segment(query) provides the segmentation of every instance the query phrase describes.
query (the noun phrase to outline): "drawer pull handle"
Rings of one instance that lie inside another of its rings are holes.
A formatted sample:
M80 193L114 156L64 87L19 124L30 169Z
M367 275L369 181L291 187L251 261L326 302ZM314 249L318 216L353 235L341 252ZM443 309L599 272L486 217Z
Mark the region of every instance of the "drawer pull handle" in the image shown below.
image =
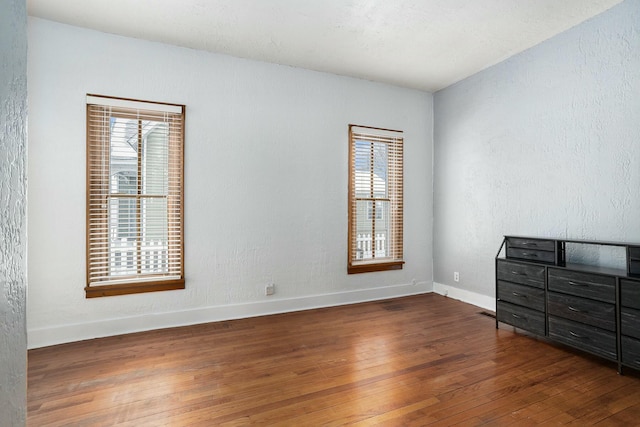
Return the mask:
M568 308L570 311L577 312L583 312L583 310L578 309L571 306L568 306Z
M588 337L572 332L574 331L569 331L569 334L573 336L574 337L581 339L588 339Z
M537 258L538 256L537 254L533 253L523 252L522 255L526 257L528 257Z
M522 275L526 276L526 274L515 271L511 271L512 274L515 275Z
M517 292L512 292L513 296L527 298L527 295L524 295Z
M533 242L522 242L521 244L524 246L528 246L537 247L537 244Z
M576 282L572 281L568 281L569 285L574 286L588 286L587 284L583 283Z
M517 319L521 319L522 317L516 314L512 313L512 317L513 317Z

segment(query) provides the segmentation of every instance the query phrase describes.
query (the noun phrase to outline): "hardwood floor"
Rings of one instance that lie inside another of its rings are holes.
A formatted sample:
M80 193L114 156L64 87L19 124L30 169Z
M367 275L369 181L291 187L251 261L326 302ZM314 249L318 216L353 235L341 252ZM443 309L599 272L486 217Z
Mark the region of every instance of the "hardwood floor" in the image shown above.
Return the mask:
M619 377L613 364L523 335L504 325L496 331L494 319L480 313L482 309L433 294L384 301L133 334L30 350L28 356L28 425L33 426L238 426L251 424L296 426L343 425L461 425L522 426L543 424L608 425L640 425L640 374L632 372Z

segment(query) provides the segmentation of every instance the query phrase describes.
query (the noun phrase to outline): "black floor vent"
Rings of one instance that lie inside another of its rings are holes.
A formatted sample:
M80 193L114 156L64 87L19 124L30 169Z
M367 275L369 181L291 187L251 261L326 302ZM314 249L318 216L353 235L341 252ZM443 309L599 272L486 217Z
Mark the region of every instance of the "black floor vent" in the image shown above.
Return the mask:
M496 316L495 313L486 311L480 311L479 314L490 317L495 319Z

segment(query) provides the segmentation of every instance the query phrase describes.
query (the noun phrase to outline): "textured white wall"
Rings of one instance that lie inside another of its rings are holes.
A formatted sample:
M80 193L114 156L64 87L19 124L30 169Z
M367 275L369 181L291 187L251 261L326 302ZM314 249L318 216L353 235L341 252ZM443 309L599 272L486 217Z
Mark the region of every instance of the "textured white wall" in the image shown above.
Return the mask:
M640 0L628 0L614 8L539 45L469 78L434 95L434 142L435 146L434 189L434 281L486 296L495 296L494 259L504 234L510 234L640 242ZM460 283L453 283L453 271L460 271ZM595 261L606 256L597 253L588 255Z
M432 94L361 80L247 60L85 30L30 17L29 25L30 181L29 233L30 283L28 310L29 343L31 347L109 334L167 326L423 292L431 289ZM91 299L85 299L85 93L91 93L186 104L186 195L185 214L187 290ZM347 231L347 125L351 123L405 130L405 268L400 271L346 275ZM269 282L276 283L276 295L264 297L264 287Z
M26 424L26 349L27 345L26 322L26 251L26 184L27 140L26 136L27 102L27 23L26 4L24 0L0 0L0 92L0 426L18 426Z

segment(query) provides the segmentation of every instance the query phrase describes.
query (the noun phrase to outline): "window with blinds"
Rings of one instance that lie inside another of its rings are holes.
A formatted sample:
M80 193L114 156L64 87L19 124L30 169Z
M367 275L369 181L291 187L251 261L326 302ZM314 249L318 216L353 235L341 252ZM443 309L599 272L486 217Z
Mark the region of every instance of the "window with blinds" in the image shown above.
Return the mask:
M91 95L87 95L87 276L86 297L95 297L184 288L183 187L184 106Z
M348 274L387 270L402 269L403 261L403 132L362 126L349 125L349 165L348 260Z

